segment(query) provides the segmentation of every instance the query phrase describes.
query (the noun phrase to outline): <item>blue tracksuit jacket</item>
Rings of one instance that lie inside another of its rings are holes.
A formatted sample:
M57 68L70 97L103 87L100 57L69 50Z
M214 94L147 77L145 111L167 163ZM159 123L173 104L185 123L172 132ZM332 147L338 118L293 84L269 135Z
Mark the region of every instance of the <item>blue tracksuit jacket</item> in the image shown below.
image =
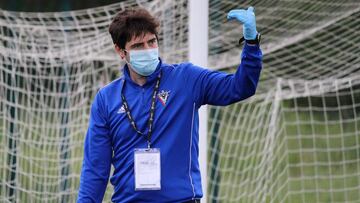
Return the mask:
M262 54L259 46L251 46L244 44L241 63L235 74L228 74L201 68L189 63L175 64L171 65L160 62L155 72L148 77L145 85L139 86L131 80L128 69L124 66L124 76L103 87L97 94L92 104L89 125L85 140L84 155L78 198L78 202L101 202L103 198L110 174L110 166L113 165L115 169L110 179L111 184L115 187L112 202L152 202L156 203L175 202L181 202L202 197L202 190L198 159L198 144L199 136L198 131L199 123L198 110L200 106L205 104L218 105L227 105L248 98L255 93L262 65ZM163 71L158 94L163 93L163 97L157 96L153 130L151 141L153 148L160 148L161 154L161 190L155 191L135 191L134 170L134 148L147 148L146 138L136 133L132 127L122 107L121 91L129 104L131 113L140 131L147 133L147 124L151 102L151 98L159 71Z

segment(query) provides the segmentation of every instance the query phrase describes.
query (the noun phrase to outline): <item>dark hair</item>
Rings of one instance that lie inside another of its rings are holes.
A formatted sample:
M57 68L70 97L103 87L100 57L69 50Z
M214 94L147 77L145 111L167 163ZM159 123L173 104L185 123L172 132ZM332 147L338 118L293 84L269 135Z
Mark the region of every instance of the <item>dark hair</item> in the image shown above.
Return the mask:
M159 21L154 17L146 10L142 8L135 8L133 9L126 9L118 13L114 18L109 27L109 32L111 35L114 44L118 45L122 49L124 49L127 42L128 42L134 37L138 37L147 33L151 33L157 36L158 34Z

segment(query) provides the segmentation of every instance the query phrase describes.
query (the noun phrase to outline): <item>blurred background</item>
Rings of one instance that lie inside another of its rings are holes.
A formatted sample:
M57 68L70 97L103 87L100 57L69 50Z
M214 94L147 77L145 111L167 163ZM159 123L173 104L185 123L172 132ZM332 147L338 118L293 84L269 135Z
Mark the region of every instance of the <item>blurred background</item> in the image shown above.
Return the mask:
M6 0L0 0L0 8L7 10L13 11L32 12L49 12L62 11L77 10L87 8L91 8L114 3L122 1L120 0L116 1L116 0L75 0L77 1L69 0L10 0L12 1Z

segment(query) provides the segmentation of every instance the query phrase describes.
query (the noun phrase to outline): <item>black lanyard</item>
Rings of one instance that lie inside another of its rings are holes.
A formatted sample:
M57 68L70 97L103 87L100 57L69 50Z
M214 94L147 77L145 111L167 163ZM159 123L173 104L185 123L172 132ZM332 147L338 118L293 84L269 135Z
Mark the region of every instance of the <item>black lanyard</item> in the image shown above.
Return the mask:
M161 74L161 70L157 78L156 84L154 88L151 105L150 112L150 114L148 122L148 127L149 129L147 137L148 147L149 148L150 148L151 142L151 138L153 123L155 110L155 106L156 96L158 92L160 84ZM127 102L122 92L121 95L125 112L134 130L141 135L143 135L145 134L139 131L133 118L131 115L128 103Z

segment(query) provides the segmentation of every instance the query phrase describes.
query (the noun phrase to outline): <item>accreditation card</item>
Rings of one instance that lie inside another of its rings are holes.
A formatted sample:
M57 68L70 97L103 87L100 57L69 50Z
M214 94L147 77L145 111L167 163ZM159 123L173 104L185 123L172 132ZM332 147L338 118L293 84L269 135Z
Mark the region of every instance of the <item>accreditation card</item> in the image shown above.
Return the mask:
M135 190L161 190L161 170L160 153L160 149L156 148L148 148L144 149L135 149L134 156L134 161L135 183Z

